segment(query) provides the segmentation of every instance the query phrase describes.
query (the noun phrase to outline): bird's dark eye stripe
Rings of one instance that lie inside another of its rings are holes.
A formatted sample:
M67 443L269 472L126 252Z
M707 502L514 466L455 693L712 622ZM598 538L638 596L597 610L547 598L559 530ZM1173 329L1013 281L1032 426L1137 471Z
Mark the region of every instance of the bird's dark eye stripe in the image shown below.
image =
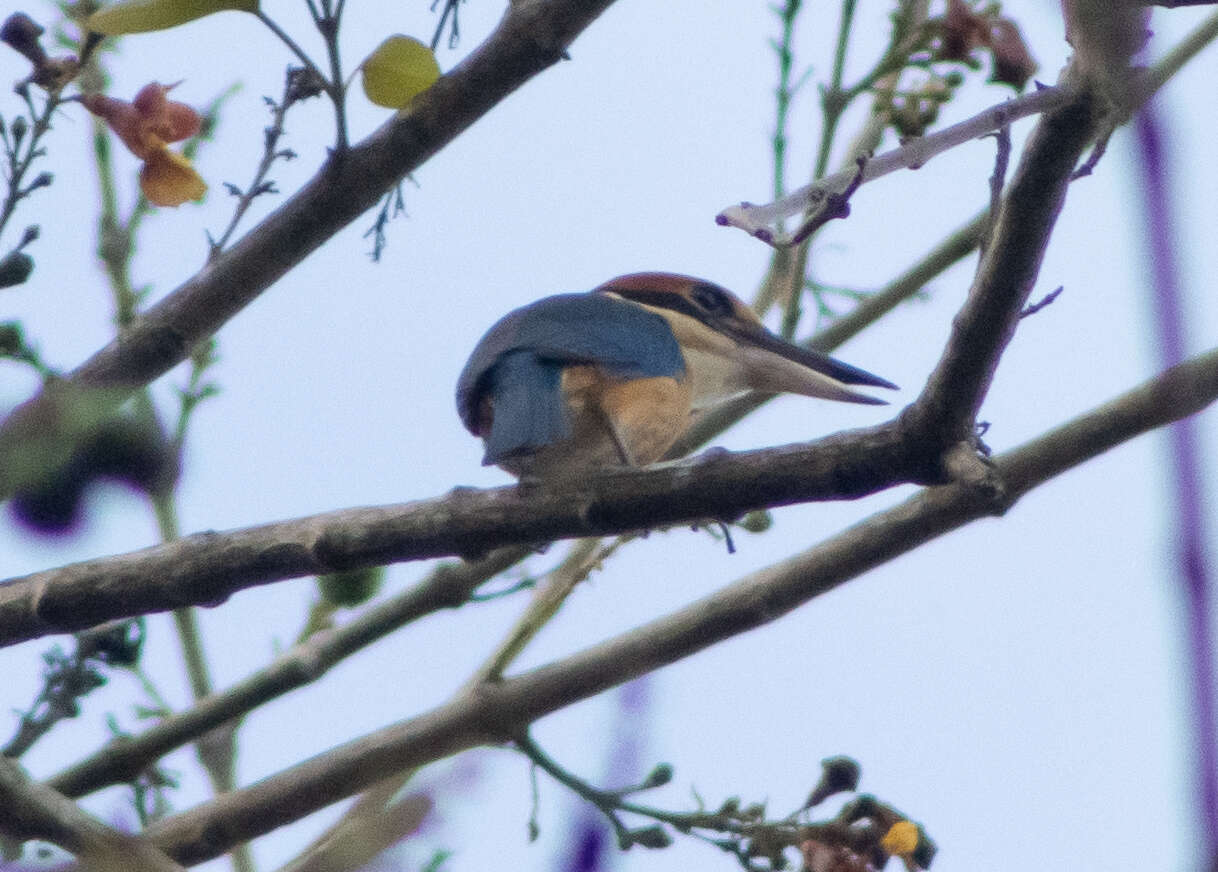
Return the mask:
M707 313L680 294L667 292L609 287L605 289L624 298L642 304L680 312L698 320L705 320Z
M701 283L694 286L691 291L692 298L700 307L710 315L718 317L731 315L735 311L731 300L723 289L709 283Z

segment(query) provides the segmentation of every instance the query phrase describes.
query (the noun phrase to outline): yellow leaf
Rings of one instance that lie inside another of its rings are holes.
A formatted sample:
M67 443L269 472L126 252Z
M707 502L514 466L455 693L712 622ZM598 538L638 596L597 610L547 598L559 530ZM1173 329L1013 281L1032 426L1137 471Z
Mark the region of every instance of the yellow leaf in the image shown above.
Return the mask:
M901 820L894 824L888 831L881 840L881 846L887 853L898 856L910 854L917 847L919 839L918 826L912 822L907 820Z
M140 174L141 190L150 203L160 206L178 206L185 202L202 200L206 192L207 185L184 156L163 147L150 154Z
M403 107L417 95L428 88L439 78L440 72L435 56L424 44L411 37L396 35L386 39L362 64L362 78L364 91L369 100L377 105L394 109Z
M221 11L232 10L255 12L259 9L259 0L121 0L95 12L86 19L85 26L91 31L108 36L164 30Z

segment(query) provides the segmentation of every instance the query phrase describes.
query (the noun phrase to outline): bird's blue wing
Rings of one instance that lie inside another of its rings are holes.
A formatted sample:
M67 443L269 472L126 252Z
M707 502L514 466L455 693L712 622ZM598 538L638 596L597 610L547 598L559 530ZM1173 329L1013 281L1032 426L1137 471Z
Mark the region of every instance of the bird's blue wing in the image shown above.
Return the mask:
M585 293L558 295L544 299L509 314L501 324L510 323L513 348L527 348L566 363L593 363L620 377L633 378L680 375L684 370L684 360L667 321L662 317L639 306L604 294Z
M634 304L601 294L585 293L551 296L509 313L489 330L476 347L459 378L456 395L458 410L468 430L478 433L478 408L483 396L490 394L494 411L490 434L482 433L487 445L486 462L492 463L511 454L556 442L570 434L565 404L560 391L562 367L590 363L619 378L639 378L663 376L681 377L684 372L684 358L666 320Z

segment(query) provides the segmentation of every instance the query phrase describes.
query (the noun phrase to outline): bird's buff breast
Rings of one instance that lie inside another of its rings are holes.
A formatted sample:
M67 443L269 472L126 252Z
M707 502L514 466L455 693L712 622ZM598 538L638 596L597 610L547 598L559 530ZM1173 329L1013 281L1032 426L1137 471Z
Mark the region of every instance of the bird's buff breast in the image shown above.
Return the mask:
M689 382L668 377L624 379L607 376L594 366L572 366L563 371L561 386L569 416L571 434L567 439L541 448L534 452L506 459L500 466L518 476L549 477L562 476L588 469L620 466L624 463L612 432L617 433L636 464L647 465L660 460L688 425L691 411L691 387Z

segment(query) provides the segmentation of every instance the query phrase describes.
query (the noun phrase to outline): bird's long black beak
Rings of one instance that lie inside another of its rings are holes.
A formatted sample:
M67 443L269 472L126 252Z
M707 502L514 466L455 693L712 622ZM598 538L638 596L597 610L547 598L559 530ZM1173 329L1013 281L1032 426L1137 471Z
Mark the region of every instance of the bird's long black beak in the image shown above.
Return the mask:
M790 343L766 329L740 322L736 319L725 319L722 324L716 325L720 330L743 344L748 344L773 353L848 385L858 385L898 390L898 386L883 378L834 358L825 353Z

